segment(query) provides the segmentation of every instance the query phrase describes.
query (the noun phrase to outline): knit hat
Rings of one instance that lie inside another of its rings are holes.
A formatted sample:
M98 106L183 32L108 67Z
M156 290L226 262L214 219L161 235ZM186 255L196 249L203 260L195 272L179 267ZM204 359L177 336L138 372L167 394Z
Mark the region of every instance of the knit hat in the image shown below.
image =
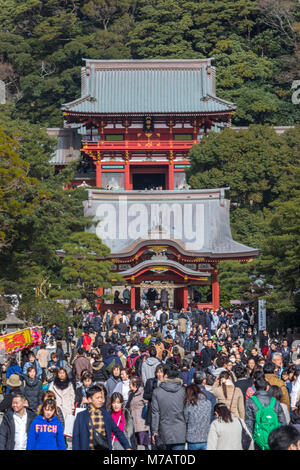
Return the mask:
M139 347L135 345L135 346L132 347L132 352L139 352Z
M8 378L7 383L8 386L15 388L13 387L17 387L21 386L21 382L20 378L17 374L13 374Z

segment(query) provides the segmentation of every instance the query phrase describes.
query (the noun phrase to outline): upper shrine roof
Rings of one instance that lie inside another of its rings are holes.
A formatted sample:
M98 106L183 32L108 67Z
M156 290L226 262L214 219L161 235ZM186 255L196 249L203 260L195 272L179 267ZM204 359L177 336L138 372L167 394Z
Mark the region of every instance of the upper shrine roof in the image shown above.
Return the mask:
M211 64L211 59L183 60L110 60L106 61L85 59L86 66L82 68L81 79L81 98L62 105L64 112L88 114L153 114L228 113L235 110L235 104L216 97L215 90L215 69Z

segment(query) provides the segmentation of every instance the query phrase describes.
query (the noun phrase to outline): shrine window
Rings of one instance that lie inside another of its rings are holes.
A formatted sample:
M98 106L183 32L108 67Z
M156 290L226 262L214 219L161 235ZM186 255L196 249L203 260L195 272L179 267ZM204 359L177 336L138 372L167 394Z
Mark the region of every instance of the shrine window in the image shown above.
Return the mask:
M106 134L105 136L105 140L108 141L123 141L124 139L124 134Z
M179 141L186 140L193 140L193 134L175 134L173 135L174 139L175 140Z
M103 172L102 175L102 182L101 186L104 188L108 187L110 189L124 189L124 173L118 172L112 173L114 172Z

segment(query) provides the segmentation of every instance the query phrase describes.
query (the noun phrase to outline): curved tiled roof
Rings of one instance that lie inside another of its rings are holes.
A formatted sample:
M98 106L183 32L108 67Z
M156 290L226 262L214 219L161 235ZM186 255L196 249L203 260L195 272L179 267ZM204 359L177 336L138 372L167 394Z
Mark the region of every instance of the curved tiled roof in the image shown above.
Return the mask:
M96 61L88 63L82 74L82 97L72 102L64 104L62 108L67 112L89 114L151 114L188 113L216 113L229 112L235 110L235 104L216 97L214 93L215 83L215 76L214 69L207 60L194 61L118 61Z

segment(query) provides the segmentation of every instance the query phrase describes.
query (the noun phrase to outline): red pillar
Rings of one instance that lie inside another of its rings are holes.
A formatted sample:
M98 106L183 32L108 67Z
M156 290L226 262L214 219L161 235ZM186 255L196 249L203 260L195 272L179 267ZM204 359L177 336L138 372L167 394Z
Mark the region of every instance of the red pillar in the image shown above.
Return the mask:
M124 179L124 189L126 190L130 190L130 166L128 162L126 160L125 164Z
M136 302L136 290L134 286L132 286L131 289L131 309L134 310L135 310Z
M184 286L183 289L183 308L186 309L187 309L188 305L188 286Z
M96 307L98 311L101 311L101 306L104 302L102 296L104 292L104 288L103 287L99 287L98 289L97 287L96 293L97 297L98 297L96 301Z
M214 271L212 277L212 297L213 309L215 310L219 309L219 288L218 275L218 271Z
M102 186L101 175L101 161L97 161L96 164L96 187L100 188Z
M168 190L174 190L174 169L173 156L173 152L171 149L170 153L169 162L168 179Z

